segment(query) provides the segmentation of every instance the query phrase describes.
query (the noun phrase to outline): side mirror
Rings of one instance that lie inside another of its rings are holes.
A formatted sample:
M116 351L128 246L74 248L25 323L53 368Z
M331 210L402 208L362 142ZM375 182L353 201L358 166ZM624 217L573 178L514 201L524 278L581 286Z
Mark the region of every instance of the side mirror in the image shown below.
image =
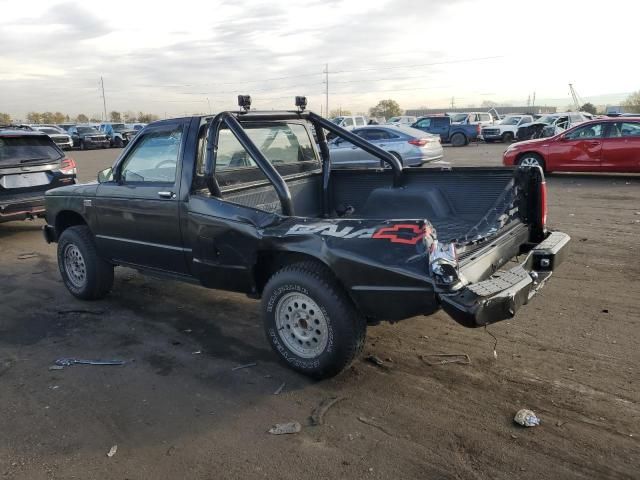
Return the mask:
M99 183L103 183L111 181L113 181L113 172L112 167L109 167L99 172L98 171L97 179Z

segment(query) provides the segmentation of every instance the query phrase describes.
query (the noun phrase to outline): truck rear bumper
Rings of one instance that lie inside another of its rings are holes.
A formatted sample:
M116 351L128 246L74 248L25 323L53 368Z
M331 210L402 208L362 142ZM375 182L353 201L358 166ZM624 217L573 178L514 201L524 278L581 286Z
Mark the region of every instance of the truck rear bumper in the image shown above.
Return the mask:
M440 301L443 309L457 322L467 327L479 327L510 318L537 293L551 276L554 270L565 258L568 250L567 246L570 240L569 235L561 232L553 232L543 241L531 250L524 262L508 271L496 273L488 279L468 286L454 293L448 294L439 294Z

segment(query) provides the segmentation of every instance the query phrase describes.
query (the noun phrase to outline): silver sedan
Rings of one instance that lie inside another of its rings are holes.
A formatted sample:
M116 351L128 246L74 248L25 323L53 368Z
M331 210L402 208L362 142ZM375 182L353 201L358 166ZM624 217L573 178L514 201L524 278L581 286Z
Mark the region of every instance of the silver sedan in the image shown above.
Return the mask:
M425 163L441 159L443 155L443 149L438 135L434 135L406 126L384 125L386 126L372 125L354 129L352 132L375 145L390 153L403 162L403 166L418 167ZM343 139L336 137L329 143L331 162L333 167L380 167L380 160L363 151L358 147Z

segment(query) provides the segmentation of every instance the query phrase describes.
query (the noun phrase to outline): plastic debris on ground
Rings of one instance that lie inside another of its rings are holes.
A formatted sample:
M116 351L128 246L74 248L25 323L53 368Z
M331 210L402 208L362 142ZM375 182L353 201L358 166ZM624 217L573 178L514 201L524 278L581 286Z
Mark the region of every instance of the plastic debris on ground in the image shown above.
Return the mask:
M522 426L527 427L532 427L540 425L540 420L533 411L526 409L520 409L516 414L514 418L514 422Z
M301 424L298 422L293 421L293 422L284 423L280 424L275 424L272 428L268 430L268 433L275 435L295 434L301 432Z
M91 365L113 365L118 366L127 363L125 360L108 360L90 359L68 358L60 358L55 361L55 365L66 367L76 364Z
M112 457L116 454L118 447L117 445L113 445L110 449L107 454L107 457L111 458Z

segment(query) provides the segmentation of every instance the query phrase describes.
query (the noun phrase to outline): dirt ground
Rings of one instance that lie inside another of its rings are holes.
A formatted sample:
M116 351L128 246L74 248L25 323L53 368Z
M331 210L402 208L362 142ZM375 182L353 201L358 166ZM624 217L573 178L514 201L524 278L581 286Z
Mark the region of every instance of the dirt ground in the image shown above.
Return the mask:
M0 478L37 480L41 479L388 478L455 479L640 479L640 220L640 176L556 175L549 177L550 225L573 236L570 256L536 298L513 319L482 329L464 329L443 313L370 328L364 355L338 378L313 383L278 363L264 339L257 302L240 295L144 277L132 270L118 269L114 291L106 300L88 303L75 300L61 284L53 246L42 241L41 222L0 224ZM504 145L482 145L446 150L446 159L454 165L498 165ZM73 152L85 181L113 161L118 151ZM59 357L113 358L131 360L124 366L73 366L60 370L48 370ZM440 353L468 354L472 364L430 365L419 357ZM323 426L309 426L309 414L324 399L334 396L343 398L327 412ZM540 427L525 429L513 424L512 417L519 408L532 408L542 420ZM298 435L274 436L265 432L275 423L296 420L304 426ZM372 353L384 361L384 369L364 360ZM118 452L109 459L106 452L115 444ZM497 360L493 357L494 335L497 340ZM254 367L232 369L252 362Z

